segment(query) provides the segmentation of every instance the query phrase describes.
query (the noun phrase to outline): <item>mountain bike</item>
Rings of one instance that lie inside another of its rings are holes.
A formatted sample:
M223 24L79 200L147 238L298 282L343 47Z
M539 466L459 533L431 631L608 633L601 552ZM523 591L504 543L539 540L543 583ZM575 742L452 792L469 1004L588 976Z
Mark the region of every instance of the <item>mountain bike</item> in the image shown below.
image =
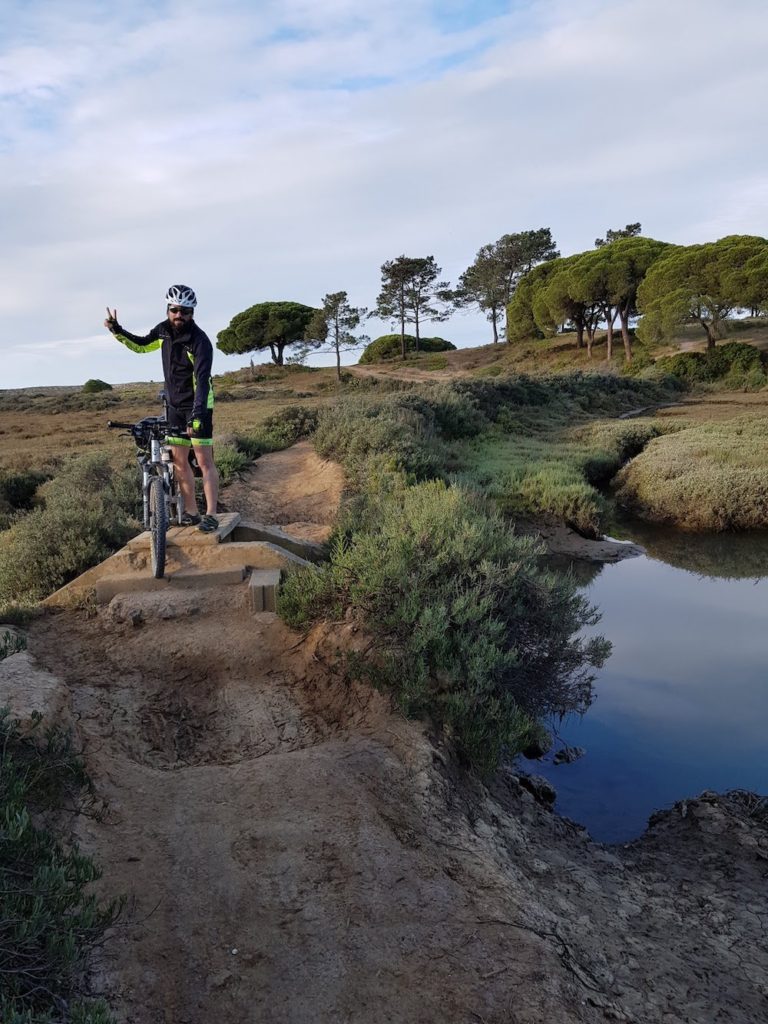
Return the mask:
M166 442L168 430L167 415L160 417L147 417L135 423L108 421L108 428L126 430L133 438L136 444L136 456L140 472L143 504L143 525L150 534L151 565L154 578L163 578L166 560L166 534L172 520L181 525L184 512L184 502L176 479L171 448ZM164 400L165 396L162 392L160 397Z

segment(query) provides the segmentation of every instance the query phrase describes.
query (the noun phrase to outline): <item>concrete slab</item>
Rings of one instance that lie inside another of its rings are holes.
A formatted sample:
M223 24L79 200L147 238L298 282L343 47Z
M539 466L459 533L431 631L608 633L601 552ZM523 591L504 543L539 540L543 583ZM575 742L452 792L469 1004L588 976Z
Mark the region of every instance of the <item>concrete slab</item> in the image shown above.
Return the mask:
M150 575L136 573L125 575L104 577L96 581L94 585L95 596L98 603L107 603L118 594L129 592L155 591L178 588L196 588L231 585L242 583L246 575L245 565L235 567L219 569L192 569L170 573L160 580Z
M260 541L268 542L283 548L302 559L309 562L318 562L325 559L327 550L324 545L292 536L276 526L269 526L249 520L242 520L233 532L233 542Z
M276 611L276 599L280 581L280 570L256 570L251 573L248 589L250 609L255 613Z
M196 527L185 527L173 526L169 528L166 538L166 547L172 547L177 546L183 548L218 545L227 540L242 520L239 512L232 513L223 513L218 515L219 526L217 530L209 534L200 532ZM132 551L143 550L149 550L151 541L150 532L146 531L129 541L126 547Z
M215 569L241 565L245 565L247 569L281 569L292 565L305 567L311 564L286 550L265 542L229 542L212 547L173 548L168 550L167 573L192 569Z

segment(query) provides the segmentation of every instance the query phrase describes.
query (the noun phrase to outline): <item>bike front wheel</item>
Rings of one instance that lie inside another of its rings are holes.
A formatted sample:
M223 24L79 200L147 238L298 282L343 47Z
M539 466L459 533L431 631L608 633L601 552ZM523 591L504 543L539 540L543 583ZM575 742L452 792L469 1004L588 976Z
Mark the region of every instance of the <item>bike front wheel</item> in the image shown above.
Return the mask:
M163 481L160 477L154 477L150 482L149 501L151 562L154 578L162 578L164 574L166 558L166 537L168 526L168 509Z

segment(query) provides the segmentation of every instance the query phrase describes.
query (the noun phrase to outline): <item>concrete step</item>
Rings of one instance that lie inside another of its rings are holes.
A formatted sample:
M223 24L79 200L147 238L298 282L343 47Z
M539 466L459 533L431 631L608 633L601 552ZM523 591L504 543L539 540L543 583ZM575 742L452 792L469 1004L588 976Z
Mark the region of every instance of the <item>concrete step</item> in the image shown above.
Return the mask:
M236 567L216 569L190 569L168 573L163 579L157 579L149 574L136 573L106 576L95 581L94 586L96 601L101 604L107 603L118 594L130 592L149 592L167 589L212 587L239 584L245 579L246 571L244 564Z
M319 562L325 559L328 550L325 545L291 536L276 526L269 526L249 520L242 520L234 530L232 538L234 542L262 541L273 544L286 550L306 562Z
M280 570L254 570L251 574L248 587L249 603L252 612L276 612L276 601L280 580Z
M235 512L218 514L219 528L210 534L203 533L195 527L188 527L170 526L166 536L166 547L176 547L187 548L205 546L215 546L227 540L239 524L241 520L240 513ZM151 543L151 537L149 531L145 531L128 542L126 546L129 550L149 550Z

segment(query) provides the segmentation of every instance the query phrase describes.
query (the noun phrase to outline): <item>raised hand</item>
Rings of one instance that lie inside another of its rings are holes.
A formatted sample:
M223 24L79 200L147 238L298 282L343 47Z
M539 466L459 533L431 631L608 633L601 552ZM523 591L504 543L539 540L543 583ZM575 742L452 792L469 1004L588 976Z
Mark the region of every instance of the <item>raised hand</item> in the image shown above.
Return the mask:
M111 310L106 306L107 314L107 318L104 322L104 326L111 331L118 324L117 317L117 309Z

